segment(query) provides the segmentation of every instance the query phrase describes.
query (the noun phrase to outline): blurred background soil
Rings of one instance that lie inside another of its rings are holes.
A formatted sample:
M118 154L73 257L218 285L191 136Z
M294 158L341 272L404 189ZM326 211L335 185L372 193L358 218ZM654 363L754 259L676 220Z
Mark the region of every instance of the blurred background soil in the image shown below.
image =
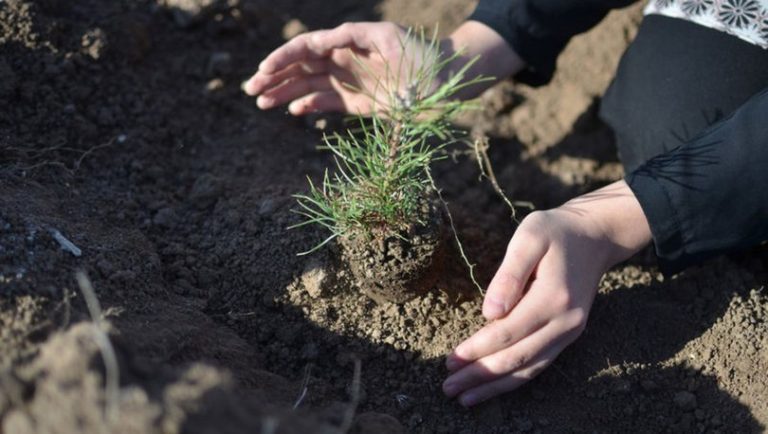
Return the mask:
M296 257L324 235L307 230L285 231L296 219L291 194L306 188L305 174L318 177L331 160L316 148L324 130L339 124L338 117L291 118L281 109L261 113L239 88L266 54L296 33L352 21L383 19L450 31L473 10L472 0L299 1L231 0L8 0L0 1L0 433L190 432L261 433L357 432L361 433L656 432L762 432L768 424L768 252L765 247L695 267L672 279L663 279L648 252L612 269L603 279L586 333L543 374L522 389L469 411L441 394L444 354L482 325L479 296L459 269L429 292L403 305L377 304L343 283L349 278L333 267L332 248L311 256ZM461 122L489 135L496 172L509 197L545 208L623 176L610 131L595 117L601 96L641 18L641 4L613 13L594 30L573 40L559 60L559 71L550 85L536 89L506 81L481 96L482 110L465 115ZM514 229L508 210L478 173L473 156L459 152L434 168L483 283L488 281ZM105 368L74 273L87 271L103 307L119 363L120 387L117 401L104 393ZM361 368L360 382L353 381L356 360Z

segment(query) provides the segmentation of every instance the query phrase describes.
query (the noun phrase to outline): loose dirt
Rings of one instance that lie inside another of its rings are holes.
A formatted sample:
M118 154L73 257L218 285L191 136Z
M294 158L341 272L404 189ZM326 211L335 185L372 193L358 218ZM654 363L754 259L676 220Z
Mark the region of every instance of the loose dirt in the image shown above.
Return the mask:
M268 432L449 433L566 432L762 432L768 425L768 252L765 247L697 266L672 279L664 279L647 253L612 269L602 281L587 330L545 373L518 391L467 411L440 393L444 355L482 325L480 298L464 270L451 268L429 291L401 304L378 303L338 282L341 277L326 265L331 251L301 258L295 255L322 240L323 233L285 229L298 221L291 194L305 188L305 173L317 178L331 161L315 148L322 136L318 126L338 124L336 117L295 119L278 110L263 113L238 89L266 53L284 41L281 35L356 20L384 19L432 25L439 20L445 34L473 7L466 1L319 1L193 0L48 1L8 0L0 2L0 371L0 433L47 432ZM559 61L560 70L551 85L540 90L505 82L482 96L483 109L462 121L492 136L491 154L500 182L511 198L544 208L622 176L610 132L596 119L596 108L624 47L632 38L641 15L639 5L610 15L599 27L573 41ZM481 282L487 284L515 227L506 207L479 173L471 154L456 151L455 158L440 162L434 169ZM116 405L104 393L104 364L93 337L92 323L73 276L78 269L88 272L104 309L120 368L120 394ZM360 382L352 381L357 360L361 367Z

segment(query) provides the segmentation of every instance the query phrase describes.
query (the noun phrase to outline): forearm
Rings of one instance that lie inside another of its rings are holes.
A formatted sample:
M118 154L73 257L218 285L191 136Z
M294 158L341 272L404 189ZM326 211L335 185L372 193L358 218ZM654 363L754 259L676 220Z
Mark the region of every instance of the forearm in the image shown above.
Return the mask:
M768 87L725 119L711 126L695 138L676 149L653 158L627 176L627 181L648 217L661 267L666 274L673 274L690 265L721 253L748 248L768 239L768 170L768 123Z
M443 54L447 56L458 54L456 60L444 71L448 75L462 69L469 61L476 60L465 75L469 80L479 76L489 77L493 79L465 89L457 96L462 99L470 99L475 97L498 82L517 73L525 67L525 63L520 57L499 34L485 24L471 20L464 23L448 37L441 41Z

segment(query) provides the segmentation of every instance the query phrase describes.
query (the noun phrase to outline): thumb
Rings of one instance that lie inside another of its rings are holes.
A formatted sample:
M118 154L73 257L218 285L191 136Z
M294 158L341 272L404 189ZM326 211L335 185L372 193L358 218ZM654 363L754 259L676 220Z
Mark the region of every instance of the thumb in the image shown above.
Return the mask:
M487 320L494 320L505 316L519 301L532 274L539 262L546 252L548 246L540 237L518 229L509 243L506 253L501 265L497 271L488 288L485 296L482 311Z

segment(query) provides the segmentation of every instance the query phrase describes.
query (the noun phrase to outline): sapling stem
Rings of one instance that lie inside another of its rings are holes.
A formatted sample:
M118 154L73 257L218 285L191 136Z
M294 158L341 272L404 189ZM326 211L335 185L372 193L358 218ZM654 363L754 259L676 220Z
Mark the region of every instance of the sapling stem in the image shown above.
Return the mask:
M455 95L464 88L489 80L484 77L467 78L466 74L478 59L471 59L455 71L445 71L462 53L445 56L435 35L429 42L422 31L408 30L401 44L402 53L394 71L387 63L385 77L376 77L361 58L354 59L361 70L375 80L356 80L360 83L373 82L373 89L356 89L348 83L344 85L371 98L374 109L368 118L357 116L358 128L342 134L337 133L324 137L324 148L333 153L336 169L332 174L325 172L321 186L309 181L309 193L295 195L300 207L296 212L306 219L292 227L316 224L330 231L330 235L304 254L311 253L338 237L364 237L381 242L388 237L404 238L414 224L423 224L423 204L438 197L446 210L460 253L468 268L473 283L483 292L474 275L474 266L467 257L456 232L452 216L430 173L431 163L444 157L442 149L460 140L451 120L460 112L475 106L470 103L454 99ZM386 101L377 99L384 94Z

